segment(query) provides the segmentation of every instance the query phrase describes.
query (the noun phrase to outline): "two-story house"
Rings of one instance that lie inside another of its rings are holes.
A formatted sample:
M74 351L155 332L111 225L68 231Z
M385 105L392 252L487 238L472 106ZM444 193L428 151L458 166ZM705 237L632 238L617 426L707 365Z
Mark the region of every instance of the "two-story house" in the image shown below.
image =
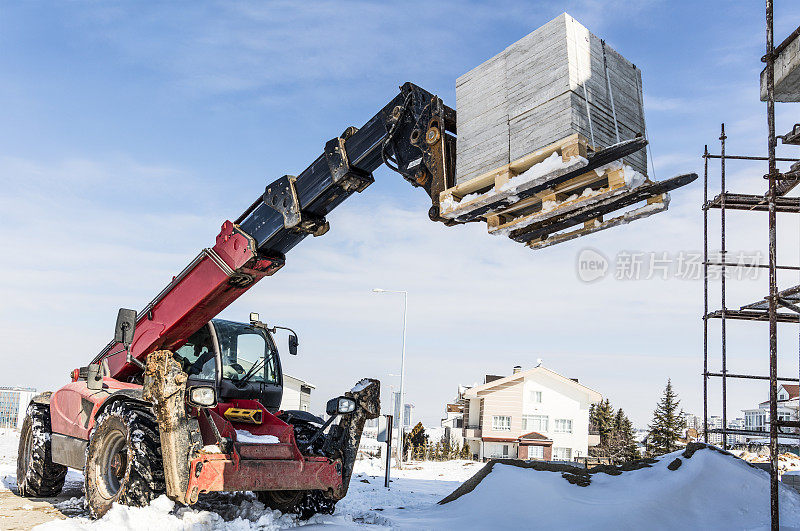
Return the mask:
M782 420L796 420L800 419L800 385L796 384L780 384L777 391L778 405L778 418ZM744 414L744 429L753 431L764 432L769 432L769 401L764 401L759 404L757 408L743 410ZM796 429L783 428L784 432L797 432ZM754 439L750 435L746 440L759 440L758 436Z
M518 365L510 376L487 376L482 384L468 389L464 392L463 421L464 438L475 458L484 459L501 457L525 459L568 460L588 456L589 438L589 406L602 400L600 393L540 365L524 372Z

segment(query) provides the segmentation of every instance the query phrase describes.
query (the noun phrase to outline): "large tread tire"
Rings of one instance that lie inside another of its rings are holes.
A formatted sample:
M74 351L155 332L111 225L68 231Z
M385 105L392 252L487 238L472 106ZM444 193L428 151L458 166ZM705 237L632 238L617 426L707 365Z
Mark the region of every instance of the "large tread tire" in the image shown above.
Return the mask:
M17 483L20 496L28 497L53 497L60 493L64 485L67 467L59 464L53 463L51 447L51 424L49 406L41 404L30 404L21 430L17 462Z
M158 426L152 411L144 405L127 402L116 402L99 416L89 441L85 474L85 490L88 509L94 518L100 518L110 509L113 503L131 506L145 506L165 491L165 487Z
M336 502L324 494L323 491L315 490L308 491L296 490L288 491L262 491L256 492L257 498L268 507L274 510L278 510L283 513L296 514L299 518L304 520L310 518L316 514L333 514Z

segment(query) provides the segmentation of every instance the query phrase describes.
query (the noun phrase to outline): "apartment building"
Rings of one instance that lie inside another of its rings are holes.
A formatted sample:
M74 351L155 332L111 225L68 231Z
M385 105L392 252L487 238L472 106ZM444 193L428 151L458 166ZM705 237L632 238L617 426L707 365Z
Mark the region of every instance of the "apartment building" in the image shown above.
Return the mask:
M31 400L36 394L36 390L32 388L12 387L0 387L0 428L11 428L20 429L23 423L28 405Z

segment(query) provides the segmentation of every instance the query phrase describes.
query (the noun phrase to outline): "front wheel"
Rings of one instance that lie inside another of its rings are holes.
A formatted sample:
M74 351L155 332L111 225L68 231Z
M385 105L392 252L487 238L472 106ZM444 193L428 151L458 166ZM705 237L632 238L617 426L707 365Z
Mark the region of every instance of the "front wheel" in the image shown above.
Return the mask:
M151 412L142 406L117 402L99 417L89 442L85 475L85 491L90 512L95 519L101 517L116 503L132 506L146 506L165 490L158 426Z
M325 495L322 491L316 490L307 491L299 490L284 490L280 491L264 491L256 492L257 498L268 507L274 510L278 510L284 513L296 514L302 519L307 519L316 514L333 514L335 506L335 501Z

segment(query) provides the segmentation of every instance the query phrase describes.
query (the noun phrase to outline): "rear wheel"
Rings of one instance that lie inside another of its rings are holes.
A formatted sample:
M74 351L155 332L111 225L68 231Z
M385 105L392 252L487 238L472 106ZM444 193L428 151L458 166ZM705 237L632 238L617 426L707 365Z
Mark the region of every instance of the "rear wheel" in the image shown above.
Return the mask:
M85 475L85 492L91 515L97 518L103 516L115 502L131 506L146 506L165 490L157 422L151 412L145 407L130 403L117 402L99 417L89 442Z
M264 491L256 492L258 499L268 507L286 513L298 514L301 519L307 519L316 514L331 514L334 512L335 502L321 491L317 490L308 491L296 490L287 490L283 491Z
M60 493L63 487L67 471L67 467L52 462L51 441L51 428L49 407L41 404L31 404L28 408L26 417L21 430L17 462L17 482L19 494L26 497L51 497Z

